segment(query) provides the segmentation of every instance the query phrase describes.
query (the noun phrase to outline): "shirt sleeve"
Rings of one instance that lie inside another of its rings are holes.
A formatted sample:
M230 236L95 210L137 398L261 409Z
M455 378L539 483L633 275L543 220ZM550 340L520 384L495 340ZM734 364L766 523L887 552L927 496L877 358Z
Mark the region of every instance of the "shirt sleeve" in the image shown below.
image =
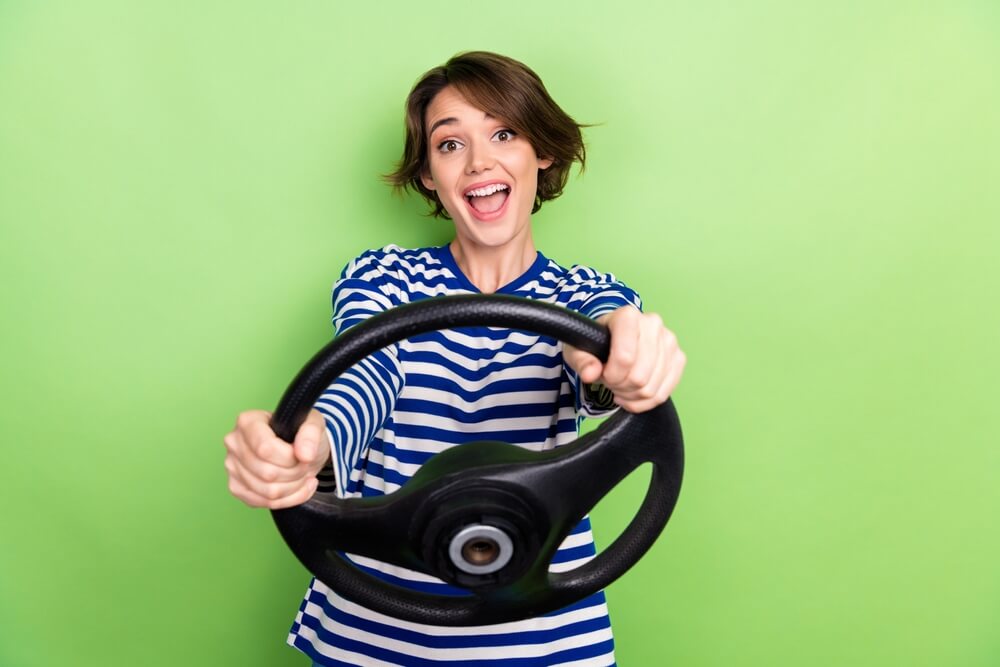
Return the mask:
M398 357L398 344L394 344L369 356L346 371L325 390L314 406L324 417L331 446L331 466L319 474L319 491L334 491L342 497L349 494L353 472L361 470L360 463L367 455L369 445L392 411L403 385L403 376ZM402 280L391 268L382 251L369 251L347 265L333 288L333 325L338 336L362 321L406 301Z
M566 306L594 320L619 308L630 305L642 310L642 303L638 294L610 273L601 273L585 267L575 266L570 272L571 282L576 285ZM564 363L564 368L576 398L576 407L579 414L588 417L598 417L605 416L618 408L613 400L613 394L600 383L583 385L576 373L569 365Z

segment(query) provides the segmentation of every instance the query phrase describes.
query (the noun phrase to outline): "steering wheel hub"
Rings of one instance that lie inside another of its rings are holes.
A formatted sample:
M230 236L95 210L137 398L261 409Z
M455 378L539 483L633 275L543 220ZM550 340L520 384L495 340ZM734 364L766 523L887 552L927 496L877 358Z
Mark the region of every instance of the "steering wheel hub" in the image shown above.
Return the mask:
M488 483L461 485L431 499L427 518L418 517L414 524L424 560L440 579L460 587L479 590L493 589L515 582L537 558L541 545L538 534L544 520L525 500L514 492ZM477 447L473 442L462 447Z

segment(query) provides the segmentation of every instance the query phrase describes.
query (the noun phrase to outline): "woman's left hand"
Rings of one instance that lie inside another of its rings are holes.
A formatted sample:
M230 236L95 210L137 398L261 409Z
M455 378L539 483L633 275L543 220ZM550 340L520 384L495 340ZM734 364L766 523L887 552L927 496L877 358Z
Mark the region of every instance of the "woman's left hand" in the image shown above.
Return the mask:
M583 384L600 382L614 393L616 404L633 413L644 412L665 402L679 382L686 363L686 354L679 348L676 335L665 327L660 316L654 313L644 314L634 307L625 306L596 320L608 326L611 336L611 347L608 361L603 364L594 356L568 345L564 345L564 359L577 373Z

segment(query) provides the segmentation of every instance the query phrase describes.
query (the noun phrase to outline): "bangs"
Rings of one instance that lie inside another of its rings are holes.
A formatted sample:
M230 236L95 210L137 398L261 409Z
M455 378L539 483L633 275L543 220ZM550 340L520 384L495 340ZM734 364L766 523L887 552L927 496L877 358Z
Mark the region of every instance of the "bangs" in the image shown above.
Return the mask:
M533 92L537 95L537 91L525 91L523 86L513 85L508 81L497 81L489 76L490 72L484 72L485 76L462 76L463 72L457 77L451 78L449 82L470 104L511 126L512 129L523 135L532 135L532 120L538 118L537 110L532 110Z

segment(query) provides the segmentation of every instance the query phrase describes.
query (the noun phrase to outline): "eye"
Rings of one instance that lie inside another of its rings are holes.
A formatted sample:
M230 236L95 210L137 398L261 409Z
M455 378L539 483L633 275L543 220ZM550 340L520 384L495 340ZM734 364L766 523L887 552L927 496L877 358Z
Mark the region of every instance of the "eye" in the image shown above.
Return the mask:
M517 134L513 131L508 129L500 129L493 135L493 139L499 142L508 142L514 139Z
M449 153L457 151L462 145L461 143L453 139L449 139L439 143L438 148L439 152L445 153Z

